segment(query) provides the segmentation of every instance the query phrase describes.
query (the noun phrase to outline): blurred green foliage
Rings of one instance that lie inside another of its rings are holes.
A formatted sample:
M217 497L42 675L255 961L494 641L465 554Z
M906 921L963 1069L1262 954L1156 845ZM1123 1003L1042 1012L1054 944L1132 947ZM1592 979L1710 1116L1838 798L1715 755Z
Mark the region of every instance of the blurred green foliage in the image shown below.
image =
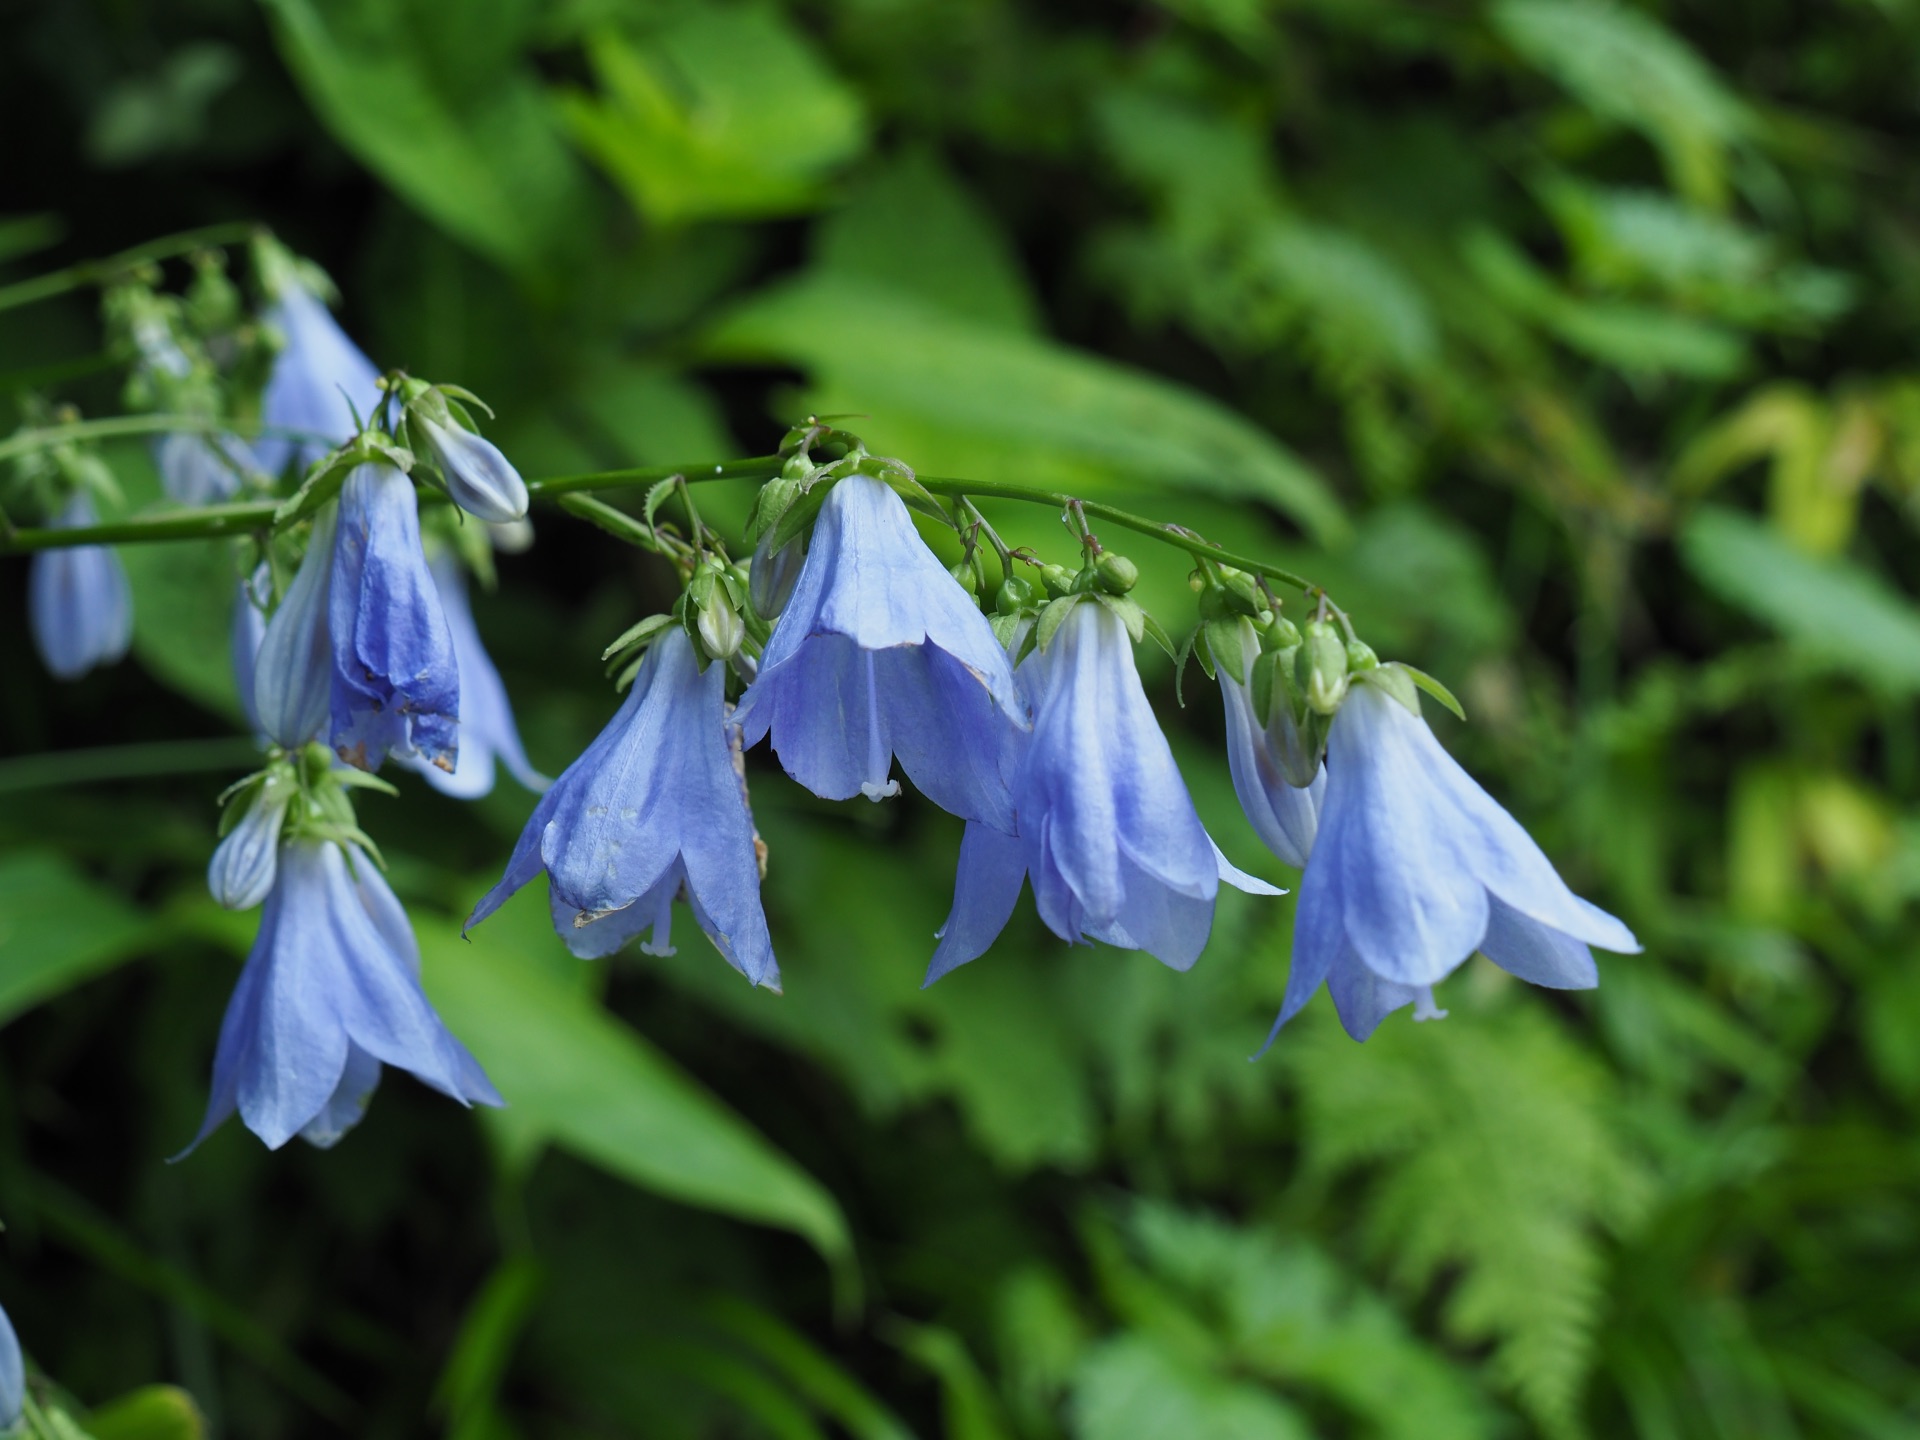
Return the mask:
M396 1077L338 1152L268 1154L234 1125L180 1167L161 1163L193 1133L222 1002L253 929L203 898L215 813L235 717L223 635L232 564L212 546L132 552L137 662L66 688L44 680L25 641L19 565L0 599L0 1303L98 1440L179 1435L1046 1439L1919 1436L1920 941L1920 545L1920 189L1910 156L1920 12L1909 0L1628 4L1621 0L1167 0L1111 6L1004 0L179 0L56 0L0 13L0 122L7 135L0 283L214 219L261 219L333 273L350 327L379 361L475 387L526 474L764 452L796 413L829 411L925 472L1044 482L1162 515L1325 580L1381 650L1442 676L1474 719L1441 732L1585 891L1633 924L1647 953L1606 959L1595 995L1529 992L1477 961L1443 987L1450 1020L1348 1043L1321 1004L1249 1066L1284 984L1291 903L1225 896L1210 953L1185 977L1136 954L1061 948L1025 909L996 951L926 992L917 983L947 903L958 828L916 801L830 808L752 762L785 997L747 990L704 947L584 967L559 951L533 897L460 943L456 921L495 874L532 802L510 787L465 810L416 784L362 811L421 930L430 989L513 1103L476 1118ZM557 774L611 711L599 648L663 597L664 574L555 511L477 609L539 764ZM0 388L119 407L90 296L0 313ZM1199 807L1236 862L1261 865L1225 778L1216 698L1143 656ZM1142 596L1176 632L1186 623L1183 565L1141 543ZM1069 545L1044 512L990 511L1051 556ZM142 450L109 452L131 505L155 493ZM737 525L749 497L710 487L712 512Z

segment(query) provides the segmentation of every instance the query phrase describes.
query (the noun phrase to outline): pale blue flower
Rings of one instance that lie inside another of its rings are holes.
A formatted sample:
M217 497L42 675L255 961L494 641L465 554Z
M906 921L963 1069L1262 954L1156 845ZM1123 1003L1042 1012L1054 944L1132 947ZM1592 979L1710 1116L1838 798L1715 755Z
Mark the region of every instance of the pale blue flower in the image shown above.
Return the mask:
M258 731L280 746L293 750L315 738L327 722L332 682L332 653L328 627L329 593L333 564L335 511L329 507L315 517L305 557L262 634L252 660L243 663L242 654L253 625L247 613L252 606L243 596L234 639L237 679L252 692L252 714ZM256 573L254 599L261 599L262 577Z
M1299 764L1300 736L1284 700L1276 699L1269 725L1260 725L1247 684L1234 679L1226 664L1215 662L1226 714L1229 766L1237 796L1252 827L1272 852L1287 865L1304 869L1311 854L1326 783L1325 766L1316 766L1311 785L1298 788L1286 778L1287 761ZM1250 626L1243 625L1243 674L1260 653Z
M262 903L271 891L276 877L282 825L296 790L289 777L274 771L249 798L246 813L224 837L211 858L208 871L209 891L217 903L227 909L246 910Z
M251 575L239 580L229 633L230 660L233 667L238 697L250 728L257 733L263 733L255 692L259 655L267 624L267 610L271 600L271 569L263 561Z
M414 484L393 466L376 461L354 467L341 489L327 609L332 648L331 742L339 756L363 770L376 770L389 752L413 754L451 774L456 762L460 685L452 635L422 549Z
M737 713L749 747L769 732L786 772L823 799L846 799L858 792L876 800L899 791L888 775L893 757L924 794L949 812L1011 831L1013 821L1007 778L999 767L1005 728L1027 724L1006 655L977 606L921 539L901 498L884 481L856 474L836 482L821 509L801 572Z
M132 603L129 583L118 555L105 546L86 545L42 550L32 558L29 575L29 621L35 645L49 671L60 680L75 680L97 666L118 662L128 650L132 635ZM86 493L75 490L51 523L58 528L80 528L96 524L95 510Z
M253 447L261 467L270 474L278 474L292 457L303 468L356 434L355 411L365 424L382 398L378 370L341 329L321 300L294 282L288 282L265 316L287 341L277 357L262 399L262 420L265 425L307 432L318 438L302 440L273 436L262 437Z
M399 1067L463 1104L501 1105L503 1101L469 1052L446 1028L420 987L418 947L404 911L368 856L327 839L297 838L284 843L256 941L222 1020L207 1114L189 1152L235 1112L272 1149L298 1135L321 1148L331 1146L360 1118L385 1065Z
M401 763L420 772L434 788L460 799L479 798L494 788L496 756L522 785L533 791L543 791L551 782L532 768L526 756L502 680L485 649L470 610L465 573L452 555L444 552L428 562L452 638L458 673L459 746L454 770L447 772L418 755L403 758Z
M724 697L724 664L710 663L702 674L692 642L678 626L665 630L646 653L619 713L541 799L520 838L502 879L477 905L467 924L478 924L544 868L556 930L577 956L598 958L650 930L643 951L670 955L670 909L675 898L686 898L699 925L727 961L755 983L778 989L778 974L761 900L758 845Z
M526 484L501 451L488 440L454 423L439 423L415 411L409 422L418 432L447 485L449 496L464 510L489 523L506 524L526 516L529 498Z
M181 505L204 506L227 500L238 490L243 476L253 469L254 462L243 442L233 436L178 432L161 437L153 446L155 464L167 496Z
M1325 794L1313 847L1301 886L1287 992L1268 1044L1326 980L1347 1032L1363 1041L1392 1010L1413 1004L1418 1018L1438 1017L1431 988L1478 950L1513 975L1546 988L1591 989L1599 979L1588 945L1631 954L1641 947L1621 921L1574 895L1522 827L1446 753L1425 723L1377 684L1354 683L1330 730Z
M23 1355L16 1333L4 1309L0 1307L0 1428L11 1427L19 1420L23 1411L26 1392Z
M1030 653L1017 673L1036 706L1031 739L1010 742L1020 753L1013 782L1018 834L1011 837L974 822L965 829L953 906L926 978L926 984L984 952L1006 925L1025 879L1031 878L1041 919L1066 941L1099 940L1123 948L1145 950L1173 968L1185 970L1195 962L1208 940L1220 881L1258 895L1282 893L1227 863L1201 822L1141 685L1125 623L1105 605L1088 598L1074 605L1045 649Z

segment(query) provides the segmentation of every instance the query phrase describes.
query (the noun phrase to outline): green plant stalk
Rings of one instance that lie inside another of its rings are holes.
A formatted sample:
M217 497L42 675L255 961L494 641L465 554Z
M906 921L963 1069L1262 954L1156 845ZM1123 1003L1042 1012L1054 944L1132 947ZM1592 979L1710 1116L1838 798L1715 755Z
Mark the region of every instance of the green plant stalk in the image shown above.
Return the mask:
M265 232L257 222L230 222L202 227L159 238L108 257L81 263L0 288L0 312L51 298L113 278L137 266L218 245L243 242Z
M21 553L86 544L118 544L219 537L270 527L279 502L263 501L214 506L82 528L21 528L0 536L0 553ZM1313 582L1279 566L1232 552L1196 537L1178 525L1153 520L1109 505L1024 485L921 476L918 482L933 493L956 497L982 497L1019 501L1063 509L1076 502L1086 515L1182 549L1198 560L1207 560L1263 576L1311 594L1320 589ZM784 458L774 454L735 461L687 466L645 467L544 478L527 482L531 497L556 499L583 491L635 487L681 476L689 484L732 479L769 479L778 473ZM118 422L104 419L79 425L109 426ZM141 433L138 429L125 428L108 433ZM0 444L0 460L8 454L6 444ZM423 499L439 498L431 492L423 492Z

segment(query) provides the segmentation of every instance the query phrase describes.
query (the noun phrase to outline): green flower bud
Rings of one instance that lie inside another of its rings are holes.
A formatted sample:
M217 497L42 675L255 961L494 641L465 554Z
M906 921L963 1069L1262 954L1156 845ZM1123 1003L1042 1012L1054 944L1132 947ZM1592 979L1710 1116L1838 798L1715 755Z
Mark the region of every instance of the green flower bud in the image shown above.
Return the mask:
M1370 646L1358 640L1349 640L1346 646L1349 670L1355 674L1370 670L1377 669L1380 663L1376 653Z
M698 631L701 642L713 659L720 660L729 659L740 650L745 634L744 622L722 594L713 606L699 610Z
M996 608L1002 614L1010 616L1018 615L1031 606L1035 598L1034 588L1030 582L1018 576L1011 576L1002 582L996 593Z
M1303 644L1296 658L1296 672L1309 707L1320 715L1331 716L1339 709L1349 685L1349 665L1347 648L1336 626L1329 621L1317 620L1305 625Z
M1041 580L1048 594L1055 597L1062 597L1072 592L1076 574L1060 564L1047 564L1041 568Z
M1137 566L1124 556L1108 552L1099 555L1095 566L1101 587L1110 593L1120 595L1128 593L1138 583L1139 575Z
M962 561L950 567L949 572L957 583L970 595L976 595L978 591L978 579L973 566L969 563Z
M1267 629L1267 641L1270 647L1277 651L1287 651L1302 644L1303 638L1298 627L1284 617L1276 616Z

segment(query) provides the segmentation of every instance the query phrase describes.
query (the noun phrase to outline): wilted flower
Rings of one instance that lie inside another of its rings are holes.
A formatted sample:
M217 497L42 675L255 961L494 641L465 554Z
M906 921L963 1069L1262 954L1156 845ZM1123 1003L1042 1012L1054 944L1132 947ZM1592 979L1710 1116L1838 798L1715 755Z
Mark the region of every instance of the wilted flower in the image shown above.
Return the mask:
M954 904L927 975L928 983L984 952L1010 918L1024 878L1031 876L1040 916L1054 933L1069 941L1091 939L1148 952L1175 969L1189 969L1208 941L1219 882L1261 895L1281 892L1231 866L1208 837L1142 688L1125 624L1105 604L1089 599L1075 604L1045 649L1032 652L1017 672L1036 702L1033 730L1013 777L1019 834L1011 838L980 824L968 824L962 846Z
M167 496L182 505L203 506L230 498L240 486L242 476L254 467L244 443L231 435L207 435L181 432L164 436L154 444L154 460Z
M893 756L923 793L949 812L1011 832L1012 812L1006 778L999 766L1005 727L1027 725L1007 658L982 613L917 534L903 500L883 481L857 473L835 483L819 514L798 580L760 661L757 677L741 700L737 716L749 747L769 732L786 772L823 799L845 799L858 792L876 800L899 790L888 774Z
M678 626L665 630L647 651L619 713L543 797L524 830L501 881L480 901L467 923L478 924L543 869L547 870L554 927L576 956L607 956L641 932L651 931L643 950L670 955L671 904L683 895L702 929L725 958L753 982L778 989L778 974L761 901L757 841L724 701L724 665L712 662L702 674L693 644Z
M23 1411L26 1391L23 1356L17 1336L4 1309L0 1307L0 1428L10 1427L18 1421Z
M361 1116L386 1064L403 1069L463 1104L499 1105L503 1102L467 1049L447 1030L420 987L418 950L407 916L367 855L332 841L306 837L285 842L256 941L222 1020L207 1116L189 1151L234 1113L272 1149L297 1135L322 1148L333 1145Z
M1324 767L1315 765L1310 786L1298 787L1287 778L1289 768L1305 773L1301 760L1302 743L1294 718L1284 700L1276 697L1268 725L1261 726L1247 684L1233 678L1227 664L1215 661L1226 714L1229 765L1237 796L1253 829L1280 860L1296 868L1304 868L1312 851L1326 780ZM1243 674L1260 653L1250 625L1241 622Z
M416 428L446 482L449 496L464 510L485 521L501 525L522 518L528 510L529 496L525 482L500 450L488 440L451 420L438 421L415 409L409 423Z
M227 909L248 910L266 899L275 881L282 826L296 790L292 775L274 769L247 799L247 811L221 841L209 863L208 888L216 902Z
M531 767L527 759L501 678L485 649L472 616L464 573L453 555L443 552L428 564L451 634L458 673L459 746L453 771L445 771L419 755L402 758L402 763L420 772L434 788L457 798L472 799L489 793L494 785L496 756L525 788L543 791L550 782Z
M1551 988L1592 988L1599 980L1588 945L1634 953L1640 945L1621 921L1574 895L1522 827L1447 754L1424 721L1379 685L1362 679L1352 684L1330 730L1324 803L1300 894L1287 992L1269 1042L1327 980L1343 1024L1354 1039L1365 1039L1392 1010L1414 1004L1417 1019L1439 1016L1430 989L1477 950L1520 979Z
M414 485L397 468L378 462L358 465L349 474L341 490L327 610L332 646L331 741L342 758L363 770L376 770L389 751L419 756L451 774L456 762L460 685L452 635L422 549Z
M307 432L319 438L298 440L268 435L255 442L254 451L262 468L271 474L281 471L291 457L304 467L352 437L357 429L355 411L364 423L381 400L377 369L343 332L321 300L289 277L266 316L285 338L263 395L261 419L265 425Z
M253 658L243 665L241 655L253 623L246 614L260 595L262 577L256 573L252 600L243 594L234 641L237 679L253 693L252 715L258 730L276 744L292 750L315 738L327 721L332 675L327 619L336 513L329 507L315 518L306 555L271 619L267 622Z
M34 555L29 574L29 619L36 647L49 671L60 680L75 680L97 666L122 659L132 640L132 611L130 587L118 556L106 546L85 545L44 550ZM57 528L82 528L97 523L93 505L85 493L76 489L52 523Z

